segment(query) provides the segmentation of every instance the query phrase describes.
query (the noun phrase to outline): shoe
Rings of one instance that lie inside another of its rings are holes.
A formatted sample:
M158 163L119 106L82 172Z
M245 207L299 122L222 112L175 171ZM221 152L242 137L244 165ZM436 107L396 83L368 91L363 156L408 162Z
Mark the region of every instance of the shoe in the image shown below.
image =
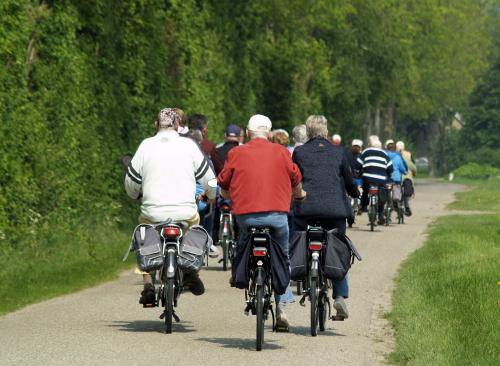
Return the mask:
M277 311L275 328L276 332L288 332L289 330L289 323L288 321L282 305L277 305Z
M184 273L183 283L185 287L189 288L189 289L193 295L198 296L202 295L205 291L204 285L200 278L198 274L196 274Z
M155 300L155 291L154 286L150 283L146 283L142 292L141 291L141 296L139 300L139 303L145 306L149 305L150 306L155 306L156 301Z
M334 307L337 312L336 317L346 319L348 318L348 312L346 304L344 300L344 297L340 296L336 296L334 303Z
M378 225L384 225L385 224L385 220L383 219L378 219L377 222Z
M212 245L209 249L209 257L213 258L217 258L219 256L219 252L218 248L214 245L212 243Z
M407 216L411 216L412 214L412 212L410 208L408 207L406 207L405 210L405 215Z

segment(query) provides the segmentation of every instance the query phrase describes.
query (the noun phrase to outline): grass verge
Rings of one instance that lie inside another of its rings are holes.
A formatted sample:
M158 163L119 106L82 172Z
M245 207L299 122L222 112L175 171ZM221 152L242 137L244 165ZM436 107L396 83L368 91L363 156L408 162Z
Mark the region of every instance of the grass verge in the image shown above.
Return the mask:
M457 193L457 200L448 206L452 209L465 210L494 211L500 212L500 179L490 179L488 180L475 181L469 180L457 180L457 182L469 185L472 189L469 191Z
M0 315L16 310L30 304L38 302L85 288L116 278L120 271L132 267L133 257L124 264L121 260L130 240L133 224L127 225L119 225L103 222L95 224L79 222L70 226L66 223L51 223L47 226L38 230L39 238L22 240L13 245L2 247L0 254L0 284Z
M500 213L495 213L486 215L456 216L442 217L432 225L425 245L409 257L403 264L397 279L393 298L394 306L389 318L396 330L396 350L390 355L389 360L394 363L406 365L497 365L499 359L500 327L500 272ZM481 183L478 188L458 195L458 201L451 206L458 209L493 210L498 201L494 199L482 201L483 197L494 197L499 187L500 181ZM481 204L478 208L478 197Z

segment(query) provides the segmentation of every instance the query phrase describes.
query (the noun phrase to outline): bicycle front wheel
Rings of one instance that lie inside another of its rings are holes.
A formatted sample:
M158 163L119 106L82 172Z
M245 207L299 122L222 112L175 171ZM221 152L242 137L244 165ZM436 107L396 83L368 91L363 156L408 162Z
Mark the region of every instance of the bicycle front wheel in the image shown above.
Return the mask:
M264 285L262 284L256 286L256 316L257 320L256 329L256 350L261 351L263 343L264 337Z
M317 335L317 331L319 319L318 302L319 298L318 295L319 291L318 284L318 277L311 277L310 282L310 295L311 311L310 315L311 325L311 334L313 337Z

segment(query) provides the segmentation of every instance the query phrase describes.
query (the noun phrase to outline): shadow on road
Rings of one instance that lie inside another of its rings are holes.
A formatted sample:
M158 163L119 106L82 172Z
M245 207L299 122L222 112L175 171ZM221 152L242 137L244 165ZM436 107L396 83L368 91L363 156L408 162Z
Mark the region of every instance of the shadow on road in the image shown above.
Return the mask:
M295 326L291 325L290 328L290 333L297 335L299 335L310 336L311 328L308 326ZM336 333L335 331L328 329L324 330L326 331L319 331L318 329L318 336L337 336L342 337L346 336L344 334Z
M256 339L231 338L210 338L204 337L206 338L197 338L197 340L220 345L224 348L240 349L249 350L255 350L256 343ZM268 349L281 349L285 347L271 343L276 341L264 339L263 350Z
M152 332L165 333L165 324L163 320L139 320L135 321L115 321L107 326L116 328L121 331L134 332ZM191 322L182 321L178 323L173 322L172 331L174 333L187 333L196 331L192 327Z

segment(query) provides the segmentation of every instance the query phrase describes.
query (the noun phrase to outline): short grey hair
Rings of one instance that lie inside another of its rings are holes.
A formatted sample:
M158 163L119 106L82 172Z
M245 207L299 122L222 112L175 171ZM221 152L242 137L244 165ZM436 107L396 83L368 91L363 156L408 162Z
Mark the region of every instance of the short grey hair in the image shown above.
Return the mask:
M328 135L327 120L323 115L312 115L307 118L306 123L306 130L308 138L310 139L314 138L318 136L325 137Z
M295 143L306 143L308 139L307 137L307 133L306 126L304 123L293 128L292 133Z
M259 138L268 139L270 132L271 131L263 130L255 130L257 131L251 130L246 130L249 132L249 136L251 140L257 138Z

